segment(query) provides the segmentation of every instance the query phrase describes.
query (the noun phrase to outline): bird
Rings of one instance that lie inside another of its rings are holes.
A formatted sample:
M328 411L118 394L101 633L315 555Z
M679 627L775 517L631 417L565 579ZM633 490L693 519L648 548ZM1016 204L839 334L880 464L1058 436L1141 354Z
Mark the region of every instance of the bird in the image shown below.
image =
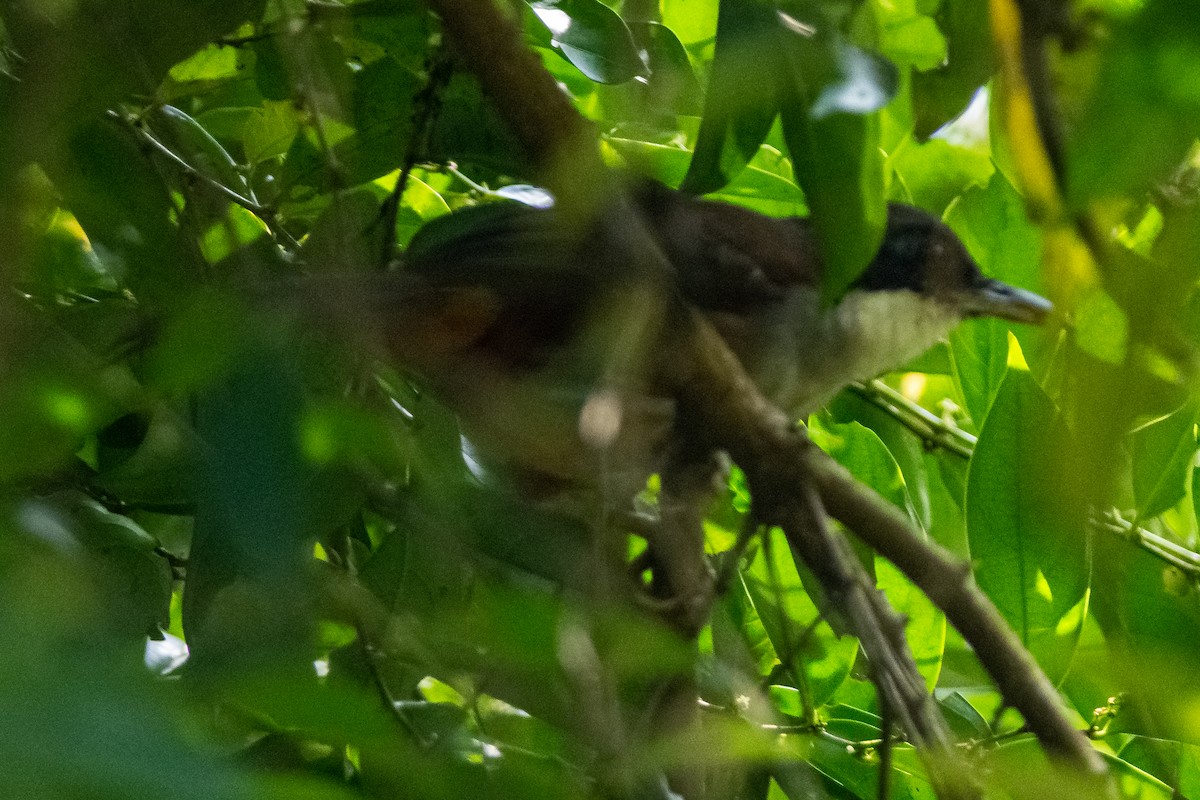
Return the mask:
M1037 294L985 276L957 235L938 217L920 208L895 202L888 204L886 227L877 253L839 301L830 306L822 301L823 257L810 217L773 218L724 202L682 197L653 187L649 192L650 230L661 232L659 242L674 264L684 265L687 298L709 317L765 397L797 419L819 410L845 386L899 368L934 345L965 319L986 316L1027 324L1041 324L1052 310L1052 303Z
M823 255L811 218L772 217L730 203L688 195L645 178L631 184L624 198L649 232L649 241L632 241L616 216L601 209L589 216L509 202L484 204L452 213L425 225L410 242L398 271L358 276L353 294L326 292L368 319L387 352L418 375L460 418L474 457L501 472L522 474L525 487L596 486L603 471L606 494L634 494L661 465L673 423L674 399L655 375L654 358L679 306L697 311L713 325L765 398L798 420L816 411L847 385L898 368L930 347L966 318L988 316L1021 323L1040 324L1053 309L1049 301L1034 293L985 276L960 239L936 215L908 204L889 203L885 232L876 255L840 299L831 304L822 300Z

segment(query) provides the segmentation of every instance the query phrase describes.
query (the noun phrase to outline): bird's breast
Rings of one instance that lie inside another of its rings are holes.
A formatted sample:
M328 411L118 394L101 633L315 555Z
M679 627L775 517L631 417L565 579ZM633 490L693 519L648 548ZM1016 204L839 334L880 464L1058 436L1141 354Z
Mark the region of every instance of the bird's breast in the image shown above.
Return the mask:
M961 315L944 303L910 290L874 291L852 291L833 307L823 308L816 289L802 289L791 292L783 301L749 319L732 315L714 315L713 321L739 357L753 380L771 401L799 418L818 410L849 383L899 368L943 338L961 319Z

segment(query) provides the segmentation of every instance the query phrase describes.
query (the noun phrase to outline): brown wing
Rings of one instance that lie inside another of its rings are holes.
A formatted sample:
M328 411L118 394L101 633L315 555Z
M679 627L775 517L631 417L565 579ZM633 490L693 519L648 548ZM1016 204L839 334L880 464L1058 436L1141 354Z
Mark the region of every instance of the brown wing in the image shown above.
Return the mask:
M677 280L685 299L703 310L745 313L762 304L777 301L790 289L798 285L815 286L819 284L822 268L819 249L807 220L800 218L774 218L727 203L693 198L655 184L643 188L638 197L650 225L677 274Z
M375 318L391 351L406 363L424 370L469 352L519 370L539 369L593 325L598 307L620 305L620 296L638 283L637 254L629 252L621 232L598 221L583 228L564 222L556 212L506 204L494 204L451 214L422 229L407 251L405 267L400 273L358 276L346 290L346 305ZM638 185L632 194L668 261L674 283L683 299L704 311L740 315L777 301L795 285L817 285L821 270L819 251L806 220L773 218L726 203L696 199L648 181Z

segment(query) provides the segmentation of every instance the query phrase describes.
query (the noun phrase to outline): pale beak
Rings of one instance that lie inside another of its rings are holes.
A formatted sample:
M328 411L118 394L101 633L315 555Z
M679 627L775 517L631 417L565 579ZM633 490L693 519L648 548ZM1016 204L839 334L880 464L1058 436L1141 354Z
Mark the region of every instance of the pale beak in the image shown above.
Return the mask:
M1038 294L992 279L984 278L974 286L962 292L959 297L964 316L990 316L1010 321L1031 324L1041 324L1053 309L1052 303Z

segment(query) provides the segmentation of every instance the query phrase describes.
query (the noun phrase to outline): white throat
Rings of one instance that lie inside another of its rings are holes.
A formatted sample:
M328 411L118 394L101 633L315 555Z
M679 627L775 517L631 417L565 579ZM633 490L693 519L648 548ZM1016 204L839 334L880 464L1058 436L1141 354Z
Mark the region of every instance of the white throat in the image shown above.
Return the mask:
M852 291L836 306L821 311L816 291L799 290L772 312L776 317L767 334L752 344L744 359L753 379L771 400L798 417L815 412L851 381L868 379L901 366L940 340L963 319L960 313L948 305L910 290Z

